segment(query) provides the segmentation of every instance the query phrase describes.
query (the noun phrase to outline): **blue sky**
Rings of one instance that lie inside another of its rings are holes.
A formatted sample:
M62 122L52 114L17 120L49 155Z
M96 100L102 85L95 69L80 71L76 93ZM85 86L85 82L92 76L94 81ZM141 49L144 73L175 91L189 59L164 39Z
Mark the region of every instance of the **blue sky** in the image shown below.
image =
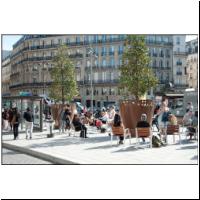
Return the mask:
M2 44L3 50L12 50L12 45L16 43L22 36L23 35L3 35L2 38Z
M23 35L4 35L2 36L3 50L12 50L12 45L16 43L22 36ZM196 38L198 36L192 35L187 35L186 37L186 41L188 41Z

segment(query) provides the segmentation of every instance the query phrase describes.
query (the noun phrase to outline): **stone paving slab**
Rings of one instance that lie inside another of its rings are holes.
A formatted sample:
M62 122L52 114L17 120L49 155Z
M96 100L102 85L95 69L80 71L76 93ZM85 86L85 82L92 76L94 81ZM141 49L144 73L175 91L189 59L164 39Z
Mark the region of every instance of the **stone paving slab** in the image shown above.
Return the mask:
M196 140L191 140L193 141L186 140L184 134L182 137L182 145L178 144L178 136L177 135L176 141L177 143L172 144L172 136L168 136L169 145L159 148L153 148L151 149L143 144L140 148L136 148L135 142L136 142L135 138L132 138L132 143L130 146L128 140L126 141L126 145L117 145L116 139L113 143L113 146L111 146L110 138L107 133L99 133L95 127L89 127L88 132L88 137L90 137L86 139L70 136L69 138L68 134L59 134L57 130L54 129L55 137L51 138L47 138L48 131L34 133L33 140L25 140L25 133L20 133L19 140L13 140L13 135L9 134L3 134L3 144L13 145L34 151L40 153L53 156L57 158L79 164L198 164L198 144Z

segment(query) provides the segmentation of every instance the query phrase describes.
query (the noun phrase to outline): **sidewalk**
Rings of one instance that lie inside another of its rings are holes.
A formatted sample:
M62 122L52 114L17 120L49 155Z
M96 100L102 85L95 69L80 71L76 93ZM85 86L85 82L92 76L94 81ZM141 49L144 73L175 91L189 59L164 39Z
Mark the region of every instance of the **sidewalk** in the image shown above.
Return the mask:
M13 134L4 134L2 131L3 139L2 143L4 148L5 147L13 150L17 150L37 157L42 158L57 164L198 164L198 144L196 140L188 141L190 140L185 140L185 134L182 138L182 144L172 144L172 136L168 136L169 145L159 148L154 148L150 149L149 147L140 148L136 149L135 142L136 142L135 138L132 139L132 143L130 146L128 139L125 146L121 145L117 145L117 141L113 141L113 146L111 146L110 138L107 133L99 133L95 127L89 127L88 132L88 139L79 138L77 133L77 137L70 136L70 137L66 134L59 134L58 130L54 130L55 137L51 138L47 138L48 131L40 132L33 132L33 140L25 140L25 133L20 133L19 140L13 140Z

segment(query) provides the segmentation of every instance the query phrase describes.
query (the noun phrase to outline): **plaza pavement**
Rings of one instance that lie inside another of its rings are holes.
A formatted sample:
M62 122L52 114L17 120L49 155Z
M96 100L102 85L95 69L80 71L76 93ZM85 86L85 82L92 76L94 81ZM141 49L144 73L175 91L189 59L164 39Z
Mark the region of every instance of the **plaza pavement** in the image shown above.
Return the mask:
M47 134L50 131L38 132L33 132L33 140L25 140L25 133L19 133L19 140L13 140L13 135L11 134L2 132L2 143L3 147L13 150L15 150L32 155L39 158L45 159L56 164L198 164L198 144L197 140L186 140L185 134L181 136L182 140L182 144L178 144L178 136L176 136L176 142L174 145L172 141L172 136L168 136L168 145L163 147L150 149L150 148L141 142L142 146L136 149L136 139L132 137L132 142L131 146L127 138L125 145L117 145L117 140L113 140L113 146L111 146L110 136L106 133L101 133L94 127L88 127L88 137L90 138L85 139L78 137L78 131L75 136L66 134L59 134L57 129L52 131L56 135L52 138L47 138Z

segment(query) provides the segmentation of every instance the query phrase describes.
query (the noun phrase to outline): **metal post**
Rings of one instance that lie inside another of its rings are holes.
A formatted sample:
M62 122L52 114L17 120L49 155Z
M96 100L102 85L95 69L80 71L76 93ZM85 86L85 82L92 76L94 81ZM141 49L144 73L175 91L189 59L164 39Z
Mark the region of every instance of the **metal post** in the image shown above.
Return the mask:
M90 75L91 83L91 109L93 115L93 91L92 78L93 73L92 70L92 50L91 52L91 64L90 62L91 66L90 64L91 77Z
M44 60L44 51L43 53L43 94L44 96L45 87L45 83L44 78L45 80L44 75L45 77L44 72L44 63L45 65Z

